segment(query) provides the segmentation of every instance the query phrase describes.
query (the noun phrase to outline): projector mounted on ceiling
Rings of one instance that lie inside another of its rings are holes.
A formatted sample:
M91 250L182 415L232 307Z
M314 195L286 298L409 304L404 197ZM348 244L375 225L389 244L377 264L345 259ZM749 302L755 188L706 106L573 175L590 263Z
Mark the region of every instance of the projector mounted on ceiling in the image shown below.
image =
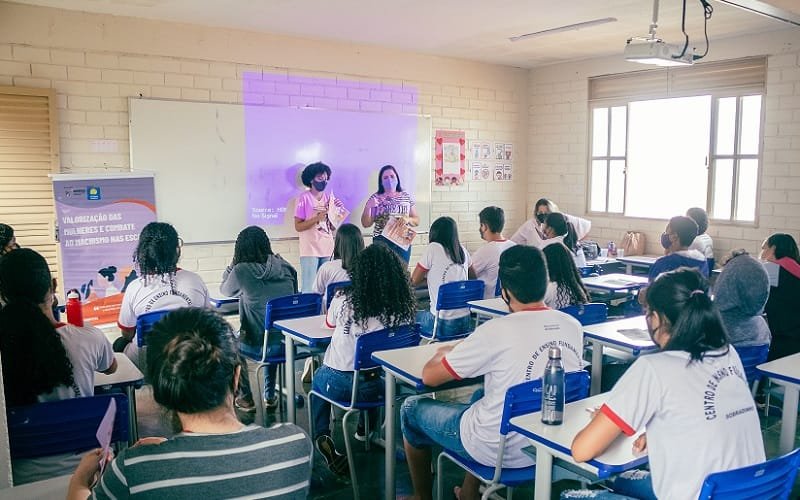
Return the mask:
M645 39L643 40L629 39L624 50L624 56L627 61L662 66L673 66L692 65L694 56L693 51L686 51L681 55L679 55L681 51L679 47L668 44L658 39Z

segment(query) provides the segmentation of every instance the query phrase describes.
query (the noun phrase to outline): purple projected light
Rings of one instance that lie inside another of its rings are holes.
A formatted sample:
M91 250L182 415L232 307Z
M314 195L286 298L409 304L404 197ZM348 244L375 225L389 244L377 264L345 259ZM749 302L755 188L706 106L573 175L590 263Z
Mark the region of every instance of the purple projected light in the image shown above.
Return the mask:
M318 161L328 164L333 172L327 190L334 193L352 213L350 219L357 221L366 200L377 188L377 172L383 165L393 164L399 172L404 189L412 193L416 185L415 150L418 138L418 117L399 113L417 113L417 90L375 83L264 74L245 73L244 79L247 203L247 219L249 224L292 227L294 200L305 188L300 181L300 174L305 165Z

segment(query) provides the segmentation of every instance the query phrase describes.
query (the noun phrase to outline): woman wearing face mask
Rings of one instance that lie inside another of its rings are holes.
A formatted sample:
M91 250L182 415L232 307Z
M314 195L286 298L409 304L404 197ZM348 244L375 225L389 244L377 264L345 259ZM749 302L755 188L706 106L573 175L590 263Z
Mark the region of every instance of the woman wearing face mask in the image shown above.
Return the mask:
M366 228L373 226L373 242L384 244L394 251L407 263L410 257L411 249L406 250L396 245L381 235L384 228L390 217L400 218L411 227L419 225L419 219L414 200L410 194L402 188L399 175L393 165L386 165L380 169L378 176L378 190L368 199L361 217L362 226Z
M765 309L767 320L772 336L772 341L769 354L770 360L800 352L800 317L797 313L797 309L800 304L800 253L796 242L791 235L784 233L774 233L763 242L760 258L780 266L777 283L771 286Z
M534 208L533 218L525 222L510 239L516 243L542 248L543 244L542 241L547 238L544 233L544 226L547 214L559 212L557 205L549 199L542 198L537 201ZM583 240L588 234L591 228L591 221L568 214L564 214L568 222L570 222L574 228L577 236L577 240Z
M587 266L586 261L582 248L579 244L577 234L575 228L565 215L557 212L553 212L546 215L542 230L544 236L543 247L555 243L563 243L569 251L575 263L578 268Z
M318 162L306 166L301 175L302 184L309 188L298 197L294 216L295 228L299 236L300 261L301 273L301 292L311 292L313 287L317 271L321 265L330 260L334 247L334 237L335 229L328 217L328 208L333 193L324 193L331 175L331 168L324 163ZM334 198L334 204L341 207L341 201Z

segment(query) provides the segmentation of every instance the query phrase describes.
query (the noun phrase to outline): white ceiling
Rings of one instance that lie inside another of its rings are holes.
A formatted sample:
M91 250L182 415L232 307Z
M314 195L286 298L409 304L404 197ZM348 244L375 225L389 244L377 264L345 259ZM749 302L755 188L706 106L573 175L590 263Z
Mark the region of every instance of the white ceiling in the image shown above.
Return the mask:
M224 0L13 0L19 3L125 16L163 20L398 48L425 53L529 68L545 64L621 53L627 37L647 34L652 11L652 0ZM722 4L714 1L714 15L707 26L712 41L740 35L786 29L789 25ZM658 35L670 43L679 44L684 41L680 32L681 0L661 0ZM618 22L511 43L507 37L605 17L616 17ZM698 0L687 0L687 27L692 45L702 53L705 49L702 9ZM800 13L800 0L765 0L774 5Z

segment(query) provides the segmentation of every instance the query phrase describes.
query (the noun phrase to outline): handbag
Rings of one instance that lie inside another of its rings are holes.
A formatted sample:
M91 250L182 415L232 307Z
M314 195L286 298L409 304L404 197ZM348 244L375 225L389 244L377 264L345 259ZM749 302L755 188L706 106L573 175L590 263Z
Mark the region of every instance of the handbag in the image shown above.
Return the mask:
M633 231L628 231L624 236L618 248L623 250L625 256L644 255L646 244L646 238L645 233Z
M598 243L594 241L588 240L578 242L583 250L584 256L587 261L597 259L600 253L600 248Z

